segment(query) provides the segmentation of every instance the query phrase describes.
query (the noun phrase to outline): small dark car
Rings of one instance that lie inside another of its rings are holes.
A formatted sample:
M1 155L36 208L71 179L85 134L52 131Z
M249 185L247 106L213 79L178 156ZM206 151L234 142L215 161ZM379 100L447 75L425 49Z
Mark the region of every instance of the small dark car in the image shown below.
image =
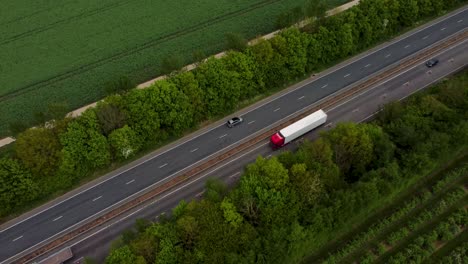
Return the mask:
M438 64L439 60L435 58L433 59L432 59L426 62L426 66L428 67L432 67Z
M240 117L233 117L233 118L227 121L227 126L231 128L243 122L243 119Z

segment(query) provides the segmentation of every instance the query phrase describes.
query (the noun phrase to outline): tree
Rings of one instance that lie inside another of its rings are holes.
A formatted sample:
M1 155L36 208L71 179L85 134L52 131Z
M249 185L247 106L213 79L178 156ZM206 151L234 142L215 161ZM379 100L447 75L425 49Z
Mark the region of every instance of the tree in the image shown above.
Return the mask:
M348 180L355 181L358 174L363 172L365 168L371 161L374 147L371 139L363 127L352 123L341 123L324 135L324 136L330 143L334 152L335 158L335 162L338 166L343 174L348 177ZM351 173L356 173L356 175L352 177Z
M231 225L236 228L239 227L243 220L243 217L238 213L236 208L229 198L224 198L220 205L222 210L223 210L225 220Z
M200 228L199 228L197 219L195 217L188 215L183 215L183 216L176 220L176 227L180 234L180 236L184 245L185 249L189 250L193 249L196 240L199 235L200 231Z
M416 0L399 0L400 4L400 21L401 25L405 27L410 26L416 21L419 19L419 10L418 1Z
M257 70L256 74L260 80L261 80L265 83L264 86L267 87L271 87L270 83L275 83L278 81L274 79L277 77L269 74L272 63L273 58L274 60L274 51L272 46L270 42L262 39L260 39L258 43L254 45L249 47L245 52L255 61L255 65L257 65Z
M241 87L238 73L228 70L222 60L211 57L197 68L196 73L196 78L201 88L204 92L208 116L212 117L219 114L228 112L235 108L238 104L241 92Z
M299 209L297 198L293 191L289 188L289 177L288 172L281 164L276 157L265 159L259 156L255 163L248 165L243 176L240 181L239 186L232 198L233 202L247 221L254 225L270 226L284 223L288 223L297 217L297 212Z
M113 150L114 155L120 160L128 159L130 157L135 155L141 147L141 143L138 138L136 134L129 126L125 125L124 127L114 130L109 136L108 139L109 143Z
M129 247L134 254L140 257L143 257L147 264L148 263L154 263L156 258L156 252L158 245L155 238L151 235L147 233L140 233L140 234L137 238L130 242Z
M214 178L210 178L206 181L205 185L205 189L204 198L212 202L221 202L228 192L228 189L226 183L218 179Z
M372 168L376 168L383 167L390 163L394 157L395 146L388 135L384 132L382 128L375 125L367 124L362 124L362 126L365 131L371 139L373 146L373 153L371 162Z
M287 49L284 55L287 59L286 65L289 71L290 78L292 77L301 76L305 74L307 63L307 50L309 43L309 39L305 33L301 33L297 28L292 28L281 32L281 36L284 38L286 45Z
M159 102L153 102L158 98L151 95L152 91L152 87L145 89L136 89L131 91L127 94L126 99L122 104L122 108L127 118L127 123L139 136L142 142L155 142L160 139L164 139L165 135L159 131L161 122L159 114L155 108L155 104L162 104Z
M307 71L310 71L318 69L320 64L322 60L322 50L323 48L317 40L314 35L309 35L309 44L307 48Z
M60 171L62 174L75 175L84 175L90 169L100 168L110 163L110 149L106 137L99 133L101 129L94 109L91 109L84 112L80 117L69 123L66 131L60 135L60 141L63 147L61 153L62 161L60 167Z
M137 256L131 251L129 245L128 247L127 245L112 251L111 252L107 257L105 263L108 264L119 264L136 263L137 259Z
M247 47L248 42L247 41L241 34L237 33L231 33L233 32L229 33L228 33L225 35L226 39L226 48L227 50L244 51Z
M340 49L340 53L339 57L343 58L349 55L354 53L356 51L356 47L355 40L353 35L353 31L354 25L353 25L349 23L344 23L346 24L342 25L341 29L336 32L336 40L339 45Z
M16 141L16 149L15 147L16 154L21 160L25 166L29 168L35 174L46 176L54 174L59 165L61 156L60 152L62 148L57 134L51 129L41 127L37 128L32 128L27 130L19 135Z
M282 35L277 35L268 41L270 42L273 50L272 57L269 64L267 76L265 80L269 80L269 85L276 86L285 85L291 78L287 66L288 59L287 56L289 55L286 40Z
M318 45L319 45L323 48L322 50L321 59L321 63L326 64L334 60L338 57L337 51L339 50L336 41L335 37L335 33L330 31L325 27L320 26L318 31L315 35L316 40L318 41Z
M123 127L126 123L126 117L124 113L116 106L108 103L99 103L96 109L96 112L103 134L107 136L116 129Z
M33 200L38 196L39 192L38 188L35 182L33 181L32 176L28 170L23 167L21 163L16 160L4 158L0 159L0 204L2 205L0 208L0 216L6 216L13 210Z
M204 91L200 88L199 84L192 71L186 71L188 72L183 72L171 77L168 81L175 84L178 90L183 93L187 96L193 110L193 118L194 122L198 122L203 120L207 118L206 110L206 106L204 100Z
M311 173L319 175L320 181L326 191L332 191L340 188L344 186L344 182L342 177L340 177L340 171L338 167L334 161L334 154L331 146L329 142L321 138L312 142L306 140L301 146L297 154L298 159L299 163L303 163L306 164L307 168Z
M182 92L177 89L176 85L165 80L163 80L155 83L150 89L152 100L150 101L157 112L161 122L160 125L160 129L171 135L179 135L188 128L193 125L193 108L187 96Z
M292 166L291 171L291 181L294 187L297 191L303 204L306 206L312 206L321 192L322 191L322 187L319 176L318 174L312 171L307 171L307 165L299 163Z
M237 52L229 52L222 60L225 65L227 70L238 73L238 77L240 84L241 89L240 94L240 100L251 98L259 93L259 92L264 90L264 85L261 75L257 75L258 70L257 65L252 57L243 53Z

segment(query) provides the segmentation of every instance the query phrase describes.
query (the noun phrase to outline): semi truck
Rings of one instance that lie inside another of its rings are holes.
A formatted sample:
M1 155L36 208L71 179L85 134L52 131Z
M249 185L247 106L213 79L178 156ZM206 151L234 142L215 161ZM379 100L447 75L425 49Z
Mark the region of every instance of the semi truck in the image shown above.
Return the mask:
M278 131L278 132L271 136L270 141L271 145L274 149L279 148L287 144L297 138L318 127L326 122L327 118L327 114L321 109L317 111Z

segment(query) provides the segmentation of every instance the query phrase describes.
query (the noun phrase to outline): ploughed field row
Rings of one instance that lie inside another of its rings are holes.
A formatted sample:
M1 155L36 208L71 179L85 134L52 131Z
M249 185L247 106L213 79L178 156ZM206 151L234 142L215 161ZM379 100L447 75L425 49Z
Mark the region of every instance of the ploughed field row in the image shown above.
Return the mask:
M462 236L466 236L464 232L468 221L468 163L464 163L461 167L440 175L437 181L429 180L419 186L410 199L398 199L397 203L387 207L393 209L387 213L385 209L377 215L379 215L378 221L350 238L343 244L330 253L328 257L318 260L323 263L408 263L412 261L419 263L437 258L441 258L450 253L449 249L443 254L439 254L439 250L443 251L445 246L456 247L463 242ZM454 239L458 237L459 243L448 243Z

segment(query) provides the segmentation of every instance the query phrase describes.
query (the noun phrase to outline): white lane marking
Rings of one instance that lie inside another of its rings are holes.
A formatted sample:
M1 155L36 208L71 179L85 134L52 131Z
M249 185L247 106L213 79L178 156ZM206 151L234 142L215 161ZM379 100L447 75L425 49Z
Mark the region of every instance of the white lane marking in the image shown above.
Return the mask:
M62 218L64 216L60 216L52 220L54 222Z
M331 127L333 123L334 122L331 122L327 124L326 123L325 127Z
M229 164L258 149L259 148L268 144L270 143L265 143L230 161L225 164L220 166L192 181L185 184L185 185L181 186L170 192L162 196L158 199L153 200L152 202L121 218L111 224L109 224L101 229L85 237L71 245L69 246L71 247L76 245L84 241L109 228L113 225L125 220L126 219L146 208L153 205L154 203L158 202L171 195L200 180L204 178L213 172L224 167ZM161 215L163 214L165 213L161 213Z
M302 96L297 99L300 100L304 98L306 96Z
M422 39L426 39L430 36L428 35L427 35L422 38Z
M412 67L405 70L392 77L381 82L376 84L369 89L366 90L361 93L359 93L353 97L327 110L326 112L329 112L341 106L358 97L363 95L388 82L398 77L415 68L421 66L417 64ZM466 43L468 41L466 40L457 44L437 53L436 56L444 53ZM456 34L458 33L454 33L452 36Z
M5 229L0 231L1 233L38 215L54 207L71 199L76 196L101 184L117 176L161 155L204 134L202 134L190 139L189 139L170 149L138 164L109 178L102 182L78 193L58 203L35 214L12 225ZM64 232L89 219L97 214L101 213L107 209L107 207L96 214L89 216L85 219L67 228L38 243L40 243L57 236ZM447 17L444 19L414 32L404 38L407 38L420 32L425 29L432 27L449 18L457 15L467 10L468 9L464 9ZM113 204L110 206L114 206L120 204L129 199L154 186L162 181L161 180ZM366 56L356 60L357 61L352 61L335 70L336 71L353 63L361 60L387 47L400 42L396 41L385 46L375 51L370 53ZM109 224L101 229L76 242L72 246L76 245L105 230L112 226L114 224ZM167 178L170 178L185 169L189 168L214 155L223 150L223 148L215 153L208 156L199 161L198 161L191 165L168 176ZM193 183L194 182L190 182L185 185L180 187L160 198L162 199ZM113 223L117 223L137 213L147 207L141 207L136 211ZM18 255L30 250L33 246L28 248L0 263L5 263ZM296 89L290 91L276 98L277 99L305 86L315 81L314 80ZM266 102L249 111L250 112L257 109L271 102ZM252 150L245 154L246 155L259 148L270 143L266 143ZM224 125L225 124L220 124L219 126L208 130L205 134L210 131ZM156 200L149 204L149 206L160 200ZM204 176L195 180L196 182L207 175ZM330 74L319 77L321 78ZM319 102L324 99L317 101ZM327 97L323 99L329 98Z
M133 183L135 180L136 179L132 179L132 180L126 183L126 185Z
M205 174L200 177L193 180L193 181L189 182L162 196L161 198L157 199L133 212L119 219L115 222L106 226L101 229L74 243L70 247L74 246L86 240L107 229L113 225L118 223L132 216L142 210L167 197L204 178L213 172L220 169L241 158L260 148L269 144L268 142L267 142L251 150L236 158ZM403 99L428 86L438 81L445 77L443 76L420 88L416 91L398 100L403 100ZM371 115L358 122L360 123L369 118L377 113L377 112ZM449 73L450 74L457 71L462 68L466 66L462 66ZM332 124L334 122L330 122L327 126ZM418 65L410 69L414 68L420 65Z
M18 237L12 240L14 242L22 238L24 236L19 236L21 237Z
M447 28L443 27L445 28L441 28L441 31L445 30Z
M168 163L166 163L164 164L158 167L161 168L162 168L168 165Z
M412 45L406 45L404 48L406 49L410 47Z
M359 108L355 109L352 111L354 113L359 111Z
M198 150L198 148L196 148L190 151L192 153Z
M456 22L459 23L460 23L464 20L462 19L461 19Z
M247 124L249 125L254 123L256 121L254 120L252 121L251 121Z
M391 56L391 54L387 54L386 56L385 54L385 58L387 58Z
M434 23L421 28L405 36L402 36L403 38L394 42L392 42L373 51L364 56L348 62L337 68L333 71L318 78L306 83L279 96L274 100L276 100L288 94L304 87L318 80L354 63L361 61L367 58L371 55L376 53L390 46L395 45L401 41L410 37L424 30L429 28L434 27L440 23L445 21L468 10L466 9L461 10L449 15ZM30 216L0 231L1 233L34 217L77 196L118 176L146 162L155 158L172 150L213 130L217 128L226 125L223 123L215 127L211 128L205 132L192 138L189 138L183 142L156 155L133 166L99 183L73 195L64 200L61 201ZM253 111L273 101L267 101L248 111L244 113L244 115ZM21 253L29 249L29 248L23 251L19 253ZM12 258L11 256L7 261Z
M201 192L200 192L195 195L197 197L201 197L205 192L205 190Z
M231 178L235 177L241 173L242 172L236 172L236 173L228 177Z
M322 89L327 87L329 85L327 84L326 84L321 87Z
M348 74L344 75L344 78L348 78L346 77L350 76L349 72Z
M271 157L272 155L271 154L266 157L267 159Z
M280 108L278 108L273 111L276 112L280 110Z
M370 64L368 64L364 66L366 68L372 65Z
M98 197L93 199L92 201L94 202L100 199L101 198L103 197L101 196Z
M441 79L457 71L466 66L460 66L447 74L446 76L442 76L421 87L417 89L409 94L397 100L400 101L401 101L412 95L417 92L437 82ZM382 111L382 109L379 109L379 110L371 114L359 121L357 122L360 123L361 123L365 121L375 115Z
M218 138L220 139L224 137L228 135L226 134L223 135Z

